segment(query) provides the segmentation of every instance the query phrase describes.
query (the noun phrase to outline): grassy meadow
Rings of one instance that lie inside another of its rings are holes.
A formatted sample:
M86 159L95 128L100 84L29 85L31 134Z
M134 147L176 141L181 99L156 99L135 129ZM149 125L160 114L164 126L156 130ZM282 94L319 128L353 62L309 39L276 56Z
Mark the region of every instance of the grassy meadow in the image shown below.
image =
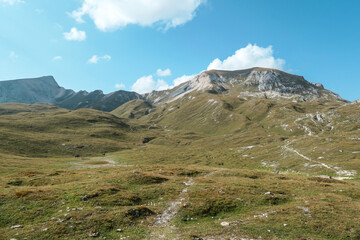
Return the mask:
M217 239L360 239L360 194L358 142L358 122L354 121L344 125L340 120L335 132L321 131L315 135L285 132L273 125L268 114L256 116L263 126L249 120L241 129L229 132L229 126L219 128L218 134L209 134L201 129L193 130L179 126L171 127L172 116L168 122L145 121L141 119L120 117L109 113L85 109L71 111L47 105L16 105L2 104L0 111L0 239ZM314 133L319 125L312 126ZM344 113L351 110L340 108Z

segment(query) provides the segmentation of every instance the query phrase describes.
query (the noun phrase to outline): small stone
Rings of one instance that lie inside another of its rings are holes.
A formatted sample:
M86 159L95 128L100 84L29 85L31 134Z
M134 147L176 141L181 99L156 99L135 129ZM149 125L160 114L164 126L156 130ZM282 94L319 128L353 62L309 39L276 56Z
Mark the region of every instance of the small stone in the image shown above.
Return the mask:
M116 232L122 232L124 230L120 229L116 229Z
M287 224L284 224L284 226L287 226Z
M23 226L21 225L15 225L10 227L12 228L10 229L16 229L23 228Z
M230 226L230 223L228 222L221 222L221 226L227 227L225 226Z
M48 229L49 228L46 228L42 229L42 231L47 231Z
M92 233L89 233L89 237L98 237L99 235L99 233L94 232L90 232Z

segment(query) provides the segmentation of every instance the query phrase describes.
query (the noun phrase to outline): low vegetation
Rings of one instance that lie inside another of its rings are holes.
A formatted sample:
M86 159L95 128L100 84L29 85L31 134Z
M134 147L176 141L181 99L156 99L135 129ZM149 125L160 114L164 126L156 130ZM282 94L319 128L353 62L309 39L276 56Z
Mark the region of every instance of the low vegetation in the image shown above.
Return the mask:
M0 239L221 239L360 239L360 221L358 215L360 209L359 150L358 144L360 124L356 105L345 104L338 107L336 103L279 103L273 100L232 102L228 99L218 99L222 112L231 113L236 120L227 125L225 117L219 123L210 118L199 127L189 128L191 122L196 124L196 117L175 121L175 117L164 114L157 118L162 110L158 107L145 114L147 105L137 100L132 111L124 112L117 110L118 115L87 109L71 111L44 104L27 105L17 104L0 104ZM189 111L176 108L171 104L164 111ZM215 124L216 133L208 133L209 124Z

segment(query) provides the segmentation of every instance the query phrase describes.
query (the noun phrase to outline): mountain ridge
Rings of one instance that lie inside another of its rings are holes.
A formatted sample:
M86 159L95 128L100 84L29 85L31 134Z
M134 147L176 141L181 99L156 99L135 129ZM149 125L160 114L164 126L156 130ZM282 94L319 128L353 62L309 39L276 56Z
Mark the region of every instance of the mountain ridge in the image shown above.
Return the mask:
M348 102L337 94L325 89L322 84L308 82L304 77L287 73L276 69L260 68L255 68L231 71L221 70L213 70L205 71L196 76L191 80L171 89L158 92L156 91L144 95L145 99L155 104L162 102L166 102L173 101L193 91L207 91L214 94L225 93L231 90L238 93L238 97L243 97L247 98L251 97L282 98L291 98L295 101L306 101L318 99L323 99Z
M7 103L16 102L29 104L40 103L47 103L52 104L69 109L74 110L81 108L88 108L110 112L126 102L135 99L141 98L141 95L134 92L130 92L121 90L113 92L105 95L101 90L96 90L91 92L83 91L76 92L73 90L60 87L53 76L44 76L37 78L25 78L21 79L0 81L0 103Z
M309 101L319 99L331 101L349 102L338 95L324 88L323 84L309 82L304 77L287 73L281 70L255 67L254 68L230 71L222 70L211 70L205 71L197 75L192 79L170 89L159 91L154 91L141 95L135 92L121 90L105 94L100 90L96 90L91 92L83 91L76 92L73 90L60 87L53 76L47 76L36 78L28 78L4 81L0 81L0 103L17 102L30 104L37 103L48 103L73 110L81 108L90 108L110 112L130 101L137 99L141 99L152 104L169 103L185 96L193 92L207 93L246 99L259 98L271 98L290 99L295 102Z

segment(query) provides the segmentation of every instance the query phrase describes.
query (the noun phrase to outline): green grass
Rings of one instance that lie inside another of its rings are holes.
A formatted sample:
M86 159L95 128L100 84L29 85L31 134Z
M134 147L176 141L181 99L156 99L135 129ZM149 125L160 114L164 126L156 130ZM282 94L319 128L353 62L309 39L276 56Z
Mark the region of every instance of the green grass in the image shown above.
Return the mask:
M95 238L118 239L158 239L162 232L177 239L228 239L232 238L279 239L360 239L360 222L358 215L360 208L360 196L358 140L360 126L355 105L322 104L313 102L297 104L276 102L272 100L254 101L233 100L224 97L219 100L217 123L207 115L216 105L200 106L206 98L200 100L198 106L184 105L168 110L180 102L171 103L164 111L157 107L153 112L137 119L144 108L137 109L134 119L123 119L108 113L87 109L71 111L47 105L0 104L0 239L89 239L92 234ZM336 171L317 165L288 150L284 146L291 147L312 160L321 162L337 169L357 171L352 180L343 181L318 177L318 175L339 176ZM157 224L157 218L175 202L182 202L167 226ZM309 116L296 123L296 119L310 113L315 114L321 110L332 117L325 118L335 127L331 131L327 126L328 122L318 122ZM303 129L297 128L302 124L307 126L315 133L309 137ZM19 224L24 228L14 229L10 227ZM230 226L221 226L221 222L228 222ZM153 140L144 144L145 137ZM193 184L185 185L191 178ZM289 125L286 130L281 124ZM122 112L123 117L130 112Z

